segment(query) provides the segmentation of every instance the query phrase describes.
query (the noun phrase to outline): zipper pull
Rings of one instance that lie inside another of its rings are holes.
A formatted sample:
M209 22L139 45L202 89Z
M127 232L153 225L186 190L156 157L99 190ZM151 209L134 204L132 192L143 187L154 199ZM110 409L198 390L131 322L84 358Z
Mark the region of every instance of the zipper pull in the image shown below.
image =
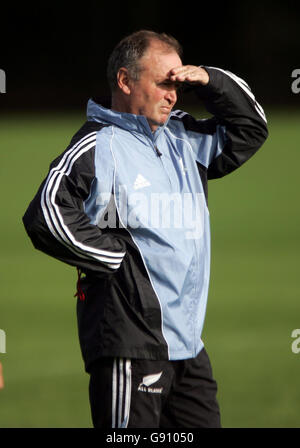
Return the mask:
M154 147L158 157L161 157L162 155L162 154L159 150L155 144Z

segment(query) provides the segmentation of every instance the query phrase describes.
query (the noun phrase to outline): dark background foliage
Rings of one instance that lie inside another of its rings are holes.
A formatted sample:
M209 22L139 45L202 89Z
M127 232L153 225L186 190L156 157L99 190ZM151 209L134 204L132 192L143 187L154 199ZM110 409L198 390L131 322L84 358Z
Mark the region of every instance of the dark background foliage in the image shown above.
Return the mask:
M106 80L106 63L113 46L124 36L136 30L144 28L172 34L182 43L184 50L184 63L209 65L227 69L246 79L264 105L295 105L299 98L291 92L291 71L299 66L300 42L299 33L300 3L291 1L279 2L267 0L260 2L243 1L215 2L165 2L159 0L122 2L97 1L93 0L85 3L67 2L21 3L17 5L1 6L1 41L0 68L6 71L7 85L7 95L1 95L2 110L8 108L27 109L75 108L84 106L87 98L93 95L107 96L109 92Z

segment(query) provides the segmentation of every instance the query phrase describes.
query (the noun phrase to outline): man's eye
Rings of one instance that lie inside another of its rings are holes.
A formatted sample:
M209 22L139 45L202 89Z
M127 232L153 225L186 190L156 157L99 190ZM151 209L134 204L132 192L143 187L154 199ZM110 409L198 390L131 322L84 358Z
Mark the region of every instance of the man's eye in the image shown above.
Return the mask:
M175 83L168 81L164 81L166 82L161 83L162 86L167 88L172 89L178 90L180 86L180 83Z

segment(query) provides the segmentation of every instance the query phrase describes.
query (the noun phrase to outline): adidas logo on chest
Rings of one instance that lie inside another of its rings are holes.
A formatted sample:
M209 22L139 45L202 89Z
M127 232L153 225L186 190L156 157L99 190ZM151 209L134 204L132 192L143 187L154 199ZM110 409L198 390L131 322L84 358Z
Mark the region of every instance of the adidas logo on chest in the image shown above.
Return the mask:
M151 185L151 184L145 177L140 174L138 174L136 179L135 180L133 187L136 190L146 187Z

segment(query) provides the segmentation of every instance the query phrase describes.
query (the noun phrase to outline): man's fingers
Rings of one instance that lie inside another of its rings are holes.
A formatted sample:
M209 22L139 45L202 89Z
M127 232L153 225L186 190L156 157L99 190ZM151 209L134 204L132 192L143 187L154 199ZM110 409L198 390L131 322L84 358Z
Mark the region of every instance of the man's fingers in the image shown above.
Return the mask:
M182 67L178 67L171 70L170 76L171 80L184 80L186 77L191 71L192 70L191 66L180 66Z
M174 82L187 82L203 84L203 85L208 84L209 78L208 74L205 69L195 66L187 65L173 68L170 72L170 80Z
M171 70L171 74L176 75L181 75L190 72L194 72L192 71L198 70L199 67L195 66L185 65L187 66L182 66L176 67Z

